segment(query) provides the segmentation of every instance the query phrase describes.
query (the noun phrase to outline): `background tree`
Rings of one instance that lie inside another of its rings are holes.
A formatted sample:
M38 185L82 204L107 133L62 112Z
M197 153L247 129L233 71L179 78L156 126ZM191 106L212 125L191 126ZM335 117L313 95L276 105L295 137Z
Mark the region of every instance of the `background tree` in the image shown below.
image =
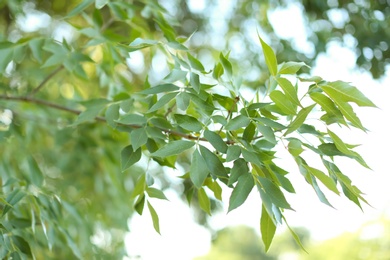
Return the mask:
M1 1L0 50L1 161L1 195L0 256L18 259L33 255L38 259L105 258L119 258L125 254L123 237L127 229L127 220L135 210L140 214L147 208L159 233L158 213L153 208L153 199L166 199L163 190L173 188L209 216L221 198L222 186L233 190L229 203L229 212L240 206L254 187L258 188L262 203L261 231L265 249L269 248L277 225L286 222L282 212L292 208L286 199L285 192L295 193L286 171L274 163L278 149L285 147L292 155L302 176L313 188L321 201L330 205L323 192L324 187L339 195L339 186L345 196L358 205L364 200L360 191L333 161L334 157L342 156L353 159L362 165L368 167L352 145L344 143L336 133L341 126L365 130L350 103L359 106L376 106L356 88L342 81L330 82L305 74L298 78L296 74L301 70L308 72L308 67L302 61L310 61L314 56L305 57L298 53L286 56L292 49L286 40L274 45L281 58L256 34L256 29L272 41L275 37L265 15L273 3L260 4L242 1L230 8L242 16L226 16L241 26L256 21L250 28L253 36L239 33L235 24L226 24L229 34L206 27L214 22L208 15L214 9L202 10L202 15L186 8L185 1L176 4L149 0L131 1L84 0L63 2L64 1ZM169 167L183 170L182 185L171 187ZM312 167L305 159L307 153L316 153L323 163L322 169ZM243 43L239 49L225 44L234 40ZM205 44L221 37L226 40L214 45ZM321 124L306 120L310 112ZM260 17L252 13L252 9L260 11ZM299 242L298 236L291 230L294 238ZM208 8L217 8L211 2Z

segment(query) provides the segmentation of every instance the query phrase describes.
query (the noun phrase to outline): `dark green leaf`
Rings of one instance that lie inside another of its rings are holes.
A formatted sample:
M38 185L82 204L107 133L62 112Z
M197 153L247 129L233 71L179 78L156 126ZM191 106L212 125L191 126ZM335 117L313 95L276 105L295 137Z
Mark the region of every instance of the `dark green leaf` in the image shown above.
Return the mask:
M211 174L214 178L218 178L227 180L227 174L225 168L219 158L205 147L200 145L199 148L201 154Z
M241 149L240 147L235 145L232 145L228 147L227 152L226 161L228 162L234 160L235 160L239 157L241 153Z
M253 188L254 184L254 182L252 174L248 173L243 173L238 179L237 184L234 188L230 198L229 200L229 204L228 211L229 212L243 204L247 198Z
M204 132L204 136L216 150L222 153L226 153L228 148L227 144L223 141L223 139L218 134L207 129Z
M231 185L235 183L241 175L246 174L249 172L249 168L246 161L244 159L240 158L238 158L238 159L234 161L233 168L232 166L231 172L228 183L228 185Z
M122 171L123 171L127 169L134 164L140 160L142 153L140 148L135 151L134 150L132 146L133 145L127 145L121 152L121 165Z
M134 205L134 209L136 210L139 215L142 215L145 203L145 196L143 192L138 198Z
M203 158L198 151L199 150L195 150L192 156L191 164L190 169L190 176L191 180L197 189L201 188L203 184L209 173L206 163Z
M195 118L191 116L187 115L175 114L174 116L179 126L185 129L190 131L197 132L201 131L203 127L202 123L201 123Z

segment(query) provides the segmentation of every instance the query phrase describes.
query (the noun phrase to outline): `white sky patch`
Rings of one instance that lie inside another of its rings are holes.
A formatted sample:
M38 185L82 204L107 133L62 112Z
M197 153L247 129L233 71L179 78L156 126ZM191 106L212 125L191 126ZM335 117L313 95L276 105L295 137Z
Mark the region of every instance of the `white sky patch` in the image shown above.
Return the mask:
M41 29L46 27L50 24L51 20L51 18L48 14L35 10L27 10L27 12L23 15L19 15L17 18L17 23L18 25L23 31L28 32L33 32Z
M137 73L135 74L142 73L144 70L145 65L144 62L144 56L142 52L138 50L130 53L130 58L128 58L127 57L126 62L132 72Z

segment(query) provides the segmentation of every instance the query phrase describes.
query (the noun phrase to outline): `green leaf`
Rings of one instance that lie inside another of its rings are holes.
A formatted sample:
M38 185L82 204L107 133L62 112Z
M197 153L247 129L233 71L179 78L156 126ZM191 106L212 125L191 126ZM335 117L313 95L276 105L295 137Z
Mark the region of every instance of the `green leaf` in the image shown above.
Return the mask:
M262 161L260 157L256 152L247 150L248 149L242 148L241 147L241 151L242 155L247 162L253 163L259 166L261 166L263 165Z
M260 223L260 227L262 239L263 243L265 247L265 249L266 253L269 249L276 231L276 226L263 205L262 207L262 211Z
M214 68L213 71L213 75L212 73L213 78L217 80L223 75L224 71L223 66L222 67L221 63L217 63Z
M149 201L147 201L148 208L152 218L153 224L153 226L156 232L160 234L159 218L155 210L152 205L151 205Z
M191 180L197 189L201 188L203 184L209 173L207 165L200 153L196 150L195 150L192 156L192 158L190 168L190 176Z
M191 116L187 115L175 114L174 116L179 126L185 129L190 131L197 132L201 131L203 127L202 123L201 123L195 118Z
M138 198L134 205L134 208L139 215L142 215L145 203L145 196L143 192Z
M19 250L26 255L31 257L32 255L31 249L29 244L24 238L19 236L13 235L12 238L14 244L18 249Z
M165 19L161 13L160 12L157 16L155 21L156 21L161 30L168 41L169 42L176 42L175 37L176 39L176 34L174 29L173 28Z
M158 41L146 39L138 38L137 37L134 41L129 44L130 50L129 50L130 52L153 46L158 44Z
M189 53L187 53L187 56L190 63L191 67L201 72L204 72L205 71L204 67L200 61L194 57Z
M238 159L234 161L233 168L232 166L231 172L228 183L228 187L229 186L235 183L241 175L248 173L249 173L249 168L246 161L242 158L238 158Z
M159 109L168 103L177 96L178 92L173 92L175 93L170 93L166 94L159 99L151 108L147 111L148 113L153 112Z
M133 195L130 197L134 198L139 195L142 196L143 196L146 188L146 174L142 174L137 180L134 187L131 195Z
M147 95L152 94L156 94L160 93L176 91L180 89L179 87L173 84L160 84L162 85L157 85L157 86L146 89L138 93Z
M188 72L186 71L179 70L177 69L173 69L163 80L164 82L169 83L173 83L179 81L184 81Z
M319 170L306 165L304 167L313 175L323 183L328 189L332 191L338 195L340 194L337 188L336 184L333 180L333 179L326 175L326 174Z
M193 88L194 88L197 93L199 93L201 88L200 79L199 80L199 75L192 72L190 74L190 83Z
M257 177L261 185L266 193L270 198L273 204L274 204L279 207L288 209L292 209L288 202L286 200L284 195L278 186L277 186L271 181L269 179L258 176Z
M112 104L114 105L110 105L106 110L105 114L105 118L107 122L112 128L116 128L117 127L117 123L115 121L119 118L120 114L119 112L120 106L119 104Z
M201 209L209 215L211 216L211 209L210 200L205 191L203 188L199 188L201 189L198 189L198 195L199 205Z
M285 113L288 115L295 115L296 113L296 106L288 100L288 98L282 92L278 90L275 90L271 92L269 96L274 103Z
M0 49L0 58L1 56L0 63L0 73L4 73L9 63L12 61L13 57L13 49Z
M38 187L42 187L44 180L44 176L41 170L40 169L38 164L35 159L31 156L29 156L28 159L29 168L30 172L30 177L32 184L33 184Z
M263 125L259 123L258 122L257 127L258 131L263 135L266 140L274 144L276 144L277 143L274 132L270 126Z
M345 156L347 155L339 151L334 143L324 143L320 145L319 144L318 148L324 155L331 156Z
M267 66L271 74L271 75L276 76L277 72L277 61L276 56L274 52L271 47L264 42L259 35L259 39L260 41L262 46L263 52Z
M139 128L131 131L130 136L131 143L133 147L134 152L135 151L147 142L148 138L146 131L147 130L143 128Z
M219 57L222 65L228 76L231 77L233 74L232 70L232 66L229 60L228 60L221 52Z
M156 198L163 200L168 200L165 195L161 190L151 187L148 187L147 186L146 191L149 197Z
M219 158L205 147L200 145L199 148L201 154L206 164L209 171L214 178L218 178L227 180L228 178L225 168Z
M84 0L72 10L66 15L66 18L69 18L76 15L80 13L91 5L95 0Z
M140 148L135 151L134 150L132 145L129 145L122 149L121 154L121 165L122 171L124 171L134 164L140 160L142 153Z
M45 62L41 67L42 68L46 68L51 66L63 64L65 65L67 63L63 63L65 62L67 57L66 54L67 53L56 53L54 54L48 58ZM72 72L73 70L73 68L68 68L70 67L65 66L68 71Z
M176 141L171 141L165 145L155 152L151 154L152 156L159 157L166 157L174 155L177 155L189 149L194 146L195 143L191 141L178 140Z
M127 125L135 125L142 126L146 124L147 123L147 119L144 116L136 114L127 114L122 116L116 121L116 122Z
M375 107L377 106L370 100L361 92L355 87L350 85L351 84L344 82L340 81L336 81L334 82L330 82L326 85L320 86L333 100L336 96L338 98L336 99L346 102L353 102L360 106L364 106Z
M108 100L104 99L93 99L82 103L86 108L83 112L79 114L78 118L76 120L72 125L75 126L82 123L93 120L97 117L101 110L103 110L109 102Z
M340 118L341 122L345 124L346 124L343 118L343 116L339 109L337 108L332 100L326 96L318 92L312 92L314 93L310 93L310 95L311 99L320 105L324 111L326 111L328 114L333 115L339 118Z
M232 146L228 146L227 152L226 159L227 162L232 161L238 158L239 158L239 157L241 153L241 148L239 146L235 145L230 145Z
M316 180L313 176L309 176L310 179L310 183L314 189L317 195L317 196L321 202L333 208L334 208L330 203L323 192L321 190L318 185Z
M298 106L301 106L297 94L296 89L289 80L288 80L284 78L278 78L277 81L279 85L283 90L287 98L293 103Z
M309 67L303 62L296 62L288 61L290 62L286 62L282 63L279 69L279 74L295 74L303 67Z
M8 205L5 206L2 212L2 216L3 216L14 206L26 195L26 193L20 189L15 189L7 195L6 200L6 201Z
M109 1L110 0L95 0L95 7L98 9L100 9L104 7Z
M361 129L361 130L365 131L365 129L360 120L355 113L351 105L350 105L346 102L341 101L339 98L340 97L332 97L333 101L335 102L342 113L346 119L350 121L352 125L356 127Z
M246 127L250 122L249 118L242 115L240 115L232 119L225 125L225 129L229 131L231 131Z
M228 212L229 212L243 204L247 198L253 188L254 184L254 182L252 174L248 173L243 173L238 179L236 187L234 187L233 191L230 197L229 202Z
M291 234L296 242L300 247L302 250L308 254L308 253L303 246L301 241L300 240L299 236L294 232L288 224L284 216L282 217L286 224L286 225L288 228Z
M42 38L35 38L29 41L29 46L31 50L33 57L40 63L42 63L43 59L43 48L45 40Z
M204 136L216 150L222 153L226 153L228 148L227 144L223 141L223 139L218 134L207 129L204 132Z
M242 139L249 143L252 141L256 132L256 125L252 122L250 122L243 132Z
M284 134L284 136L288 135L288 134L293 132L297 130L305 121L308 115L316 104L311 105L302 109L301 109L295 118L288 127L288 129Z
M299 139L293 138L291 139L289 139L288 150L292 156L293 155L295 157L300 155L303 152L302 143Z

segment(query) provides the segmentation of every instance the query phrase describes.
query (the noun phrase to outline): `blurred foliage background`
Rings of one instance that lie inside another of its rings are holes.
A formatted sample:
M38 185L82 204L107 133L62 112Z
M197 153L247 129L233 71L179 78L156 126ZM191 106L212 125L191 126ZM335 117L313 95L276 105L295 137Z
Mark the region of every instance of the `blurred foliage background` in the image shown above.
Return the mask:
M214 0L167 0L113 1L98 13L91 7L84 10L88 15L79 14L66 19L62 19L82 1L77 0L0 0L0 39L18 43L36 38L29 51L22 47L13 49L17 61L30 60L17 65L18 69L0 79L0 92L10 94L27 95L54 71L52 66L37 67L37 62L49 58L39 54L39 49L56 52L49 39L56 41L66 40L70 51L82 45L96 65L92 67L85 56L69 57L68 64L57 64L57 70L45 87L36 95L78 109L81 105L71 100L81 101L104 95L120 99L123 92L140 90L147 75L151 84L166 76L169 64L162 54L163 50L128 52L109 41L121 41L127 44L136 38L157 39L162 38L161 21L157 12L166 9L168 21L183 38L191 36L186 44L204 64L214 65L211 57L217 57L221 51L230 51L230 58L237 75L242 75L243 85L252 88L261 88L268 77L262 56L258 51L256 29L277 52L278 61L303 61L310 65L315 65L317 57L326 52L330 44L345 46L355 51L357 69L370 71L374 78L382 77L390 62L390 20L390 0L370 1L366 0L290 1L257 1L239 0L226 2ZM108 127L97 127L100 123L96 122L74 128L65 127L74 121L74 116L63 112L26 103L6 106L0 100L0 110L10 109L13 113L12 125L4 124L0 133L0 181L2 194L11 194L15 202L28 196L12 210L12 217L2 222L4 230L11 228L21 230L13 236L13 242L28 251L32 249L38 259L71 259L74 255L92 259L98 255L102 259L118 259L126 254L123 241L128 219L133 214L131 193L134 189L138 176L147 169L139 166L131 168L131 174L121 174L119 152L128 142L128 134L117 132ZM366 240L354 235L346 235L314 246L310 259L344 259L344 254L349 259L388 259L388 250L382 239ZM246 228L238 228L219 232L207 259L247 259L276 259L276 252L263 255L256 233ZM281 35L270 18L273 14L296 7L304 26L304 33L299 39L293 35ZM162 189L173 188L181 195L187 184L170 187L170 180L159 167L148 168ZM5 46L0 47L0 72L13 71L16 65L10 65ZM85 36L96 32L107 41L104 46L90 47ZM9 190L10 185L25 186L32 182L39 190L30 185L24 194ZM230 254L232 238L242 237L239 248ZM197 212L196 220L207 225L207 219L203 212ZM345 243L342 253L328 248ZM33 212L43 206L45 209L36 220ZM25 236L32 223L35 235ZM25 239L36 243L29 247L24 245ZM188 166L188 158L182 157L181 163ZM72 73L62 67L72 65ZM127 58L127 67L120 63ZM70 247L71 251L64 250L64 244ZM330 258L321 258L324 251ZM53 241L47 249L46 240ZM10 207L3 203L3 211ZM60 226L68 226L66 231Z

